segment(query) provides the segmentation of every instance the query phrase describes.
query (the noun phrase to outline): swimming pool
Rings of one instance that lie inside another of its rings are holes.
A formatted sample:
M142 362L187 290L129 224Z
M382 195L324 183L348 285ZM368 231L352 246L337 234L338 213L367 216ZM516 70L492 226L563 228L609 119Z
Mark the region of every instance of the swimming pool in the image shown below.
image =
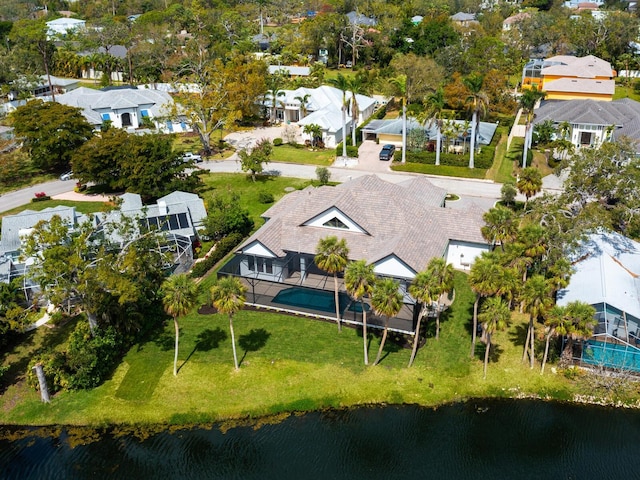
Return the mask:
M271 302L280 304L316 310L328 313L335 313L335 307L334 292L310 289L299 287L292 287L280 291ZM349 307L349 311L361 313L362 310L360 302L354 302L345 292L339 292L339 304L341 312L345 310L351 301L352 303ZM366 311L369 311L369 306L365 304Z
M582 356L582 361L587 364L611 368L640 372L640 350L631 346L589 340L584 345Z

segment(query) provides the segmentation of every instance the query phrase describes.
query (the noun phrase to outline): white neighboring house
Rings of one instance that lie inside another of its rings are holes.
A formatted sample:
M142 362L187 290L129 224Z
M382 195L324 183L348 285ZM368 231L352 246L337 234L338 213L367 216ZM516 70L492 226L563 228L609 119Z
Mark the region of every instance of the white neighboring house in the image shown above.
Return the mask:
M47 36L49 40L56 37L62 37L75 31L86 29L86 21L78 19L62 17L48 22L46 22L47 28Z
M343 92L337 88L324 85L316 88L306 88L302 87L295 90L281 90L285 94L276 98L276 120L288 123L296 123L301 127L312 124L319 125L323 133L323 141L326 147L331 148L341 142L344 136L342 130L342 104ZM356 99L358 106L358 119L356 127L369 118L374 112L377 103L375 99L368 96L357 94ZM351 115L347 113L346 123L348 135L351 131L352 123ZM273 99L268 97L264 101L263 105L271 112ZM351 93L347 91L346 98L349 103L351 98ZM303 104L300 99L307 97L307 101Z
M191 128L184 119L168 119L168 115L174 104L172 97L166 92L158 90L138 88L119 88L106 90L97 90L81 87L56 98L57 102L67 105L81 108L85 117L97 130L105 122L111 122L112 126L132 131L145 127L145 118L148 118L155 128L165 133L177 133L191 131Z

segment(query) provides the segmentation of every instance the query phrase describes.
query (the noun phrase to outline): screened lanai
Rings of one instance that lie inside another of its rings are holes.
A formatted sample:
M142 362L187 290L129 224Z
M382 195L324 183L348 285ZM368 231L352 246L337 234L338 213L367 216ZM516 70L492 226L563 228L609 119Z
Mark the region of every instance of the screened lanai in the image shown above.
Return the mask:
M589 236L588 240L582 245L573 263L574 273L567 288L558 293L558 304L562 306L574 301L581 301L592 305L596 310L594 331L592 337L574 346L573 358L578 364L625 371L640 375L640 244L617 233L604 231Z

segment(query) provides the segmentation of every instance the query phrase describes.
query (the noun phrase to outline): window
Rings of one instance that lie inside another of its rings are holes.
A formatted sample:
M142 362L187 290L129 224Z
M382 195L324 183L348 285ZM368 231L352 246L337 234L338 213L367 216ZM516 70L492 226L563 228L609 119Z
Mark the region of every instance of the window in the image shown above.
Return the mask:
M149 117L149 113L148 110L141 110L140 113L143 118L147 118Z
M179 222L180 228L189 228L189 224L187 215L185 214L187 213L179 213L177 216Z
M247 258L249 271L260 273L273 274L273 260L265 258L248 255Z
M111 121L110 114L108 113L104 113L100 115L103 121Z
M349 228L346 224L336 217L335 217L323 224L323 226L328 227L334 228L347 229Z

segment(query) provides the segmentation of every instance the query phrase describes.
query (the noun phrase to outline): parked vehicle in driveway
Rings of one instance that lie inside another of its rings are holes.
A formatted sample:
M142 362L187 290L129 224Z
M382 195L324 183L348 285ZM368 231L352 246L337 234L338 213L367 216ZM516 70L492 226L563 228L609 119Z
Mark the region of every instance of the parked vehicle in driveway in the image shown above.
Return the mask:
M395 151L396 147L392 144L388 144L383 146L382 150L380 151L379 158L382 161L388 161L393 160L393 158Z
M191 152L187 152L183 154L182 158L184 162L187 162L192 161L195 163L199 163L203 162L202 156L198 154L195 154Z
M62 181L64 181L71 180L73 177L73 172L71 171L67 172L66 172L60 175L59 179Z

